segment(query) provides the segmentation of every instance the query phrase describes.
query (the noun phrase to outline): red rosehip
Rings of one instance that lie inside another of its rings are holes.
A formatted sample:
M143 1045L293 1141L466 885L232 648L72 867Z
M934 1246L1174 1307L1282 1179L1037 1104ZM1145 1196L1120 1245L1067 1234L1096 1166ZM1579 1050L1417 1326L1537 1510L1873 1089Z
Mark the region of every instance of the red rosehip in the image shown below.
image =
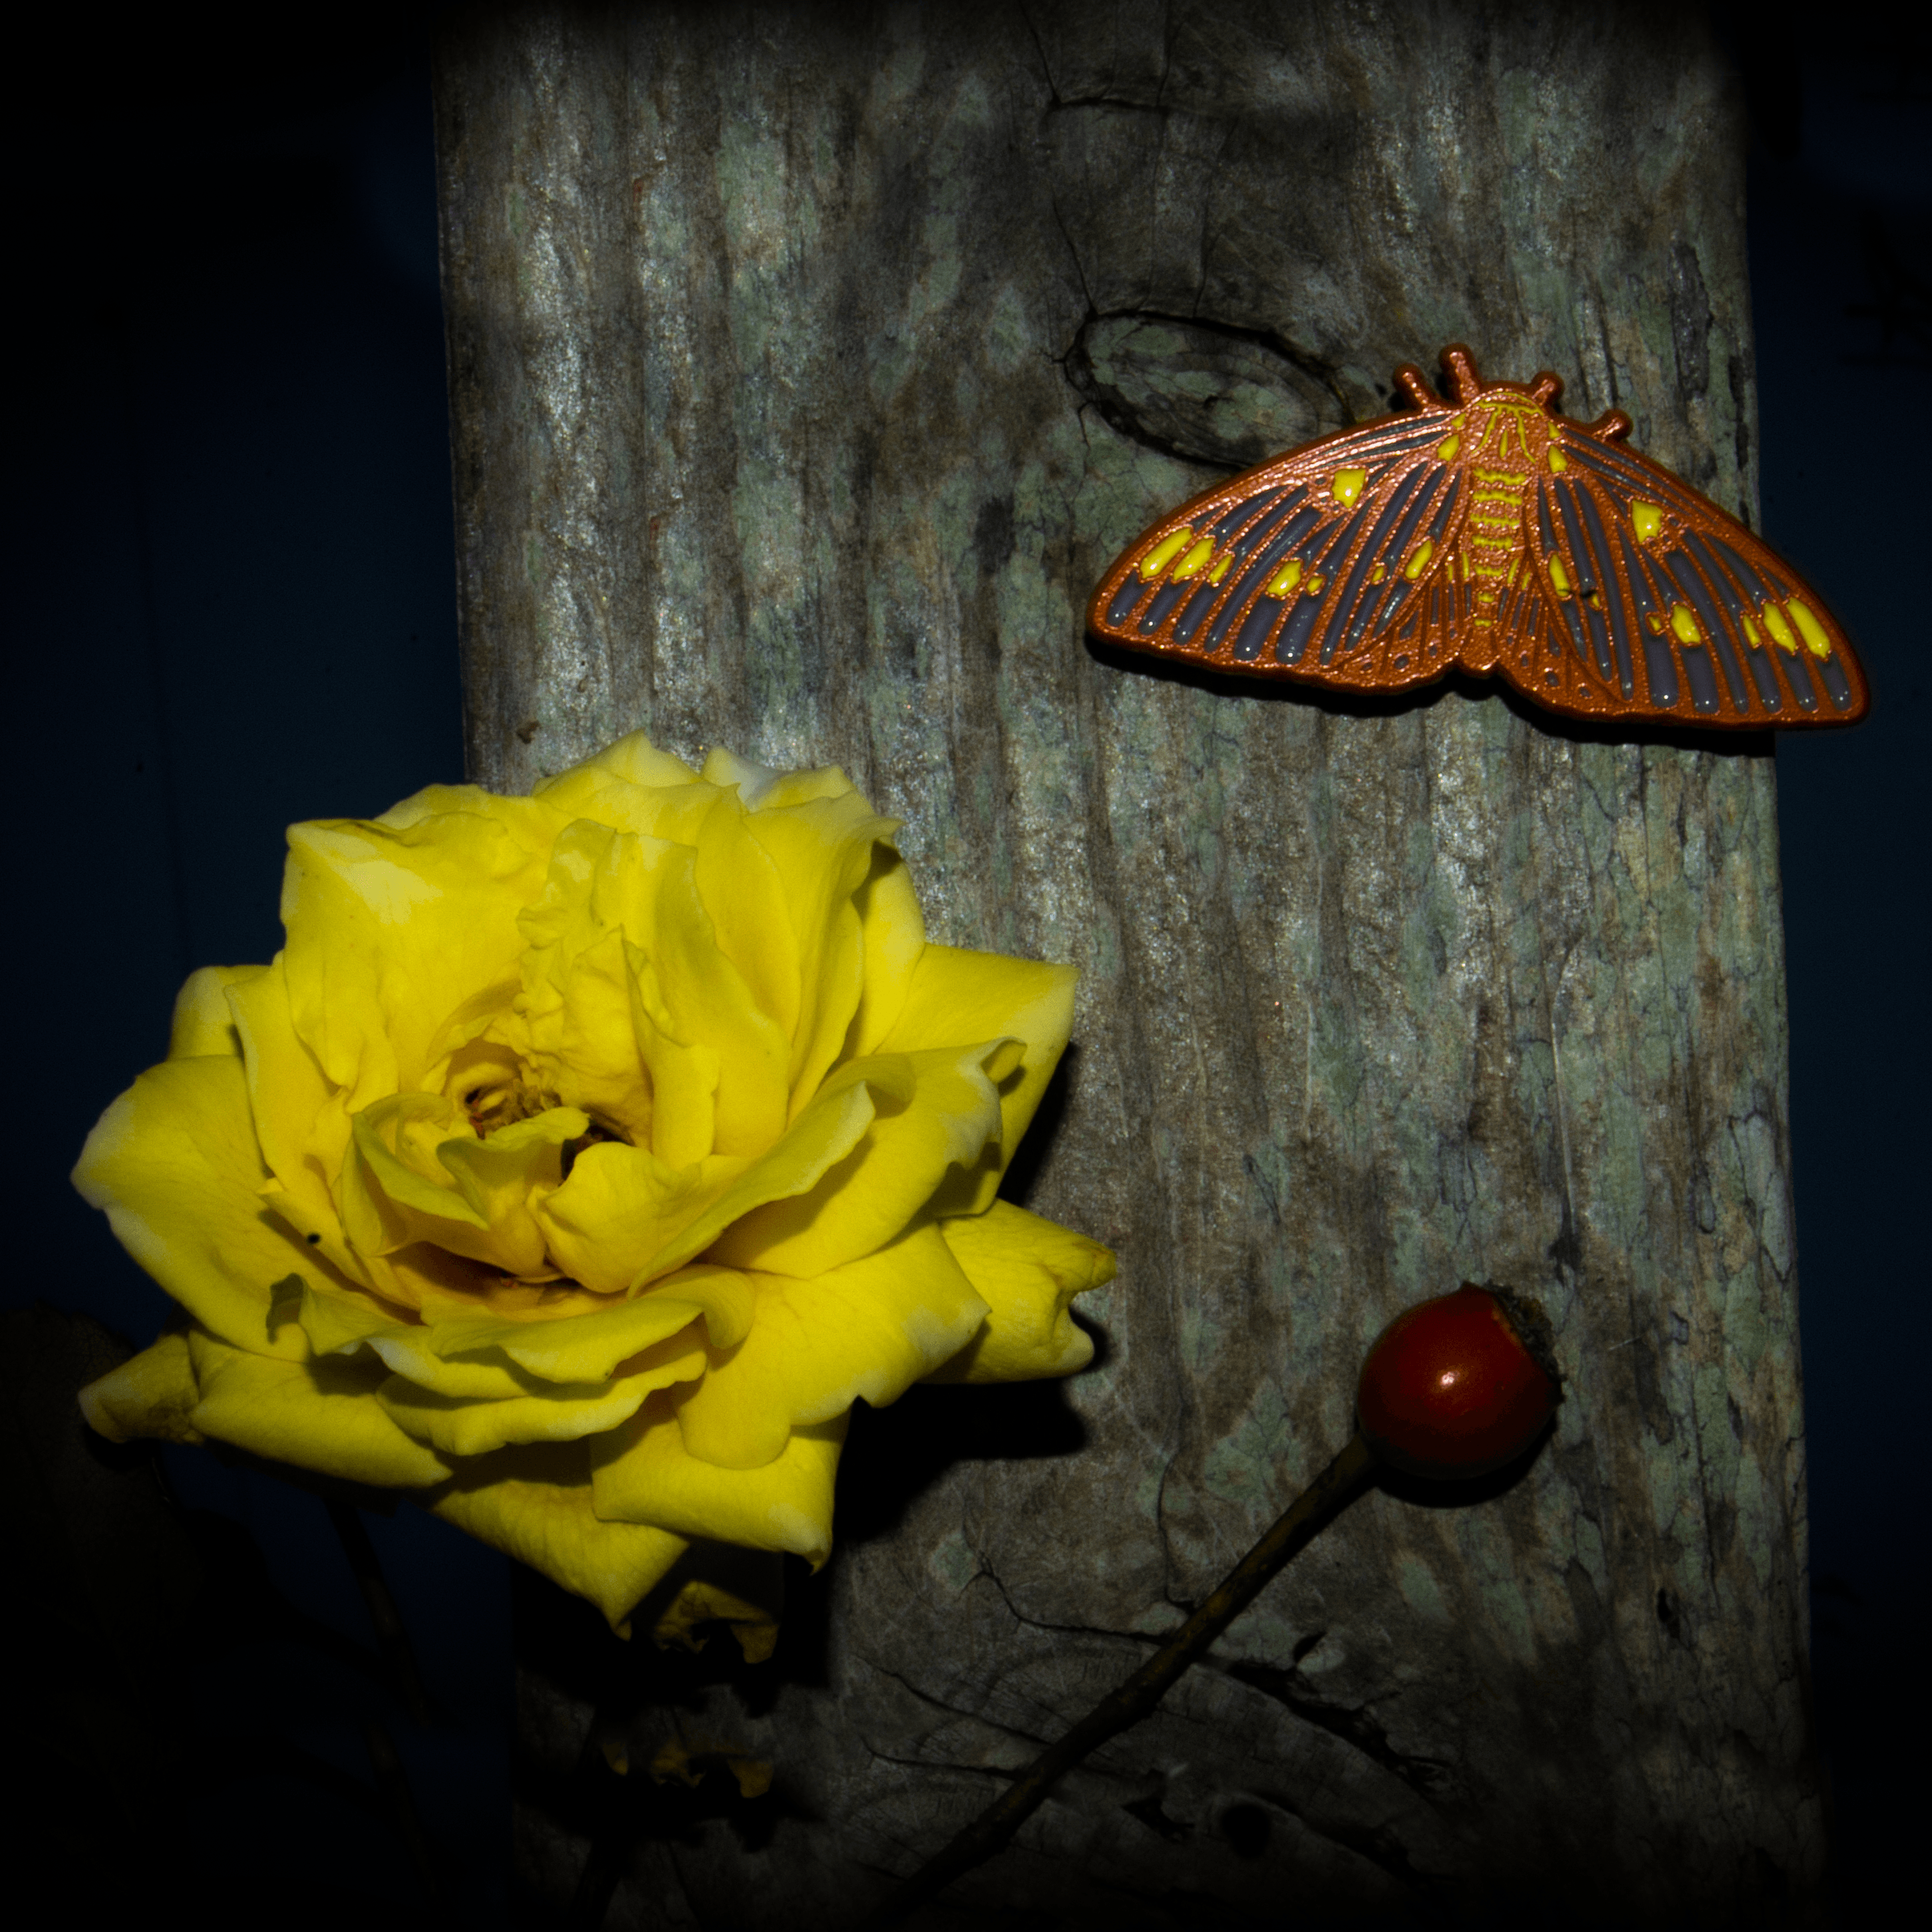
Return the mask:
M1400 1471L1438 1480L1468 1478L1489 1472L1510 1462L1529 1446L1545 1426L1560 1400L1560 1375L1550 1353L1549 1328L1539 1306L1500 1290L1466 1283L1456 1292L1420 1304L1398 1316L1380 1335L1366 1359L1358 1387L1358 1414L1361 1435L1378 1458Z

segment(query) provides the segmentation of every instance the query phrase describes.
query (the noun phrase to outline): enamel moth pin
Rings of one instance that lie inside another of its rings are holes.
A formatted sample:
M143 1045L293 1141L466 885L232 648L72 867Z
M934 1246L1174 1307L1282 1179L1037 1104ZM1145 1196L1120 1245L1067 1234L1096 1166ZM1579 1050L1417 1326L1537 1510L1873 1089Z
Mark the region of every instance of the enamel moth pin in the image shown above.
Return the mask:
M1501 677L1538 705L1583 719L1752 728L1852 724L1868 710L1868 685L1842 628L1798 574L1742 525L1658 464L1625 446L1630 418L1615 410L1585 425L1554 412L1562 380L1546 371L1528 384L1482 381L1468 349L1454 344L1440 358L1454 400L1441 400L1413 364L1394 374L1412 407L1307 444L1202 494L1146 532L1106 573L1089 607L1089 627L1102 640L1205 668L1369 693L1394 692L1460 670Z

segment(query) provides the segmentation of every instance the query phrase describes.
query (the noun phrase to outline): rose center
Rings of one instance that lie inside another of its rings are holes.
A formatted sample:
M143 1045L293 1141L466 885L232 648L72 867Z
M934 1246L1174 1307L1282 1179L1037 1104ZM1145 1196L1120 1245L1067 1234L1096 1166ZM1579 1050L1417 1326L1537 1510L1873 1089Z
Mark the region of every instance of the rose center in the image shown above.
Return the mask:
M542 1113L556 1103L529 1080L524 1064L508 1048L492 1042L476 1042L461 1049L452 1057L444 1084L444 1094L462 1108L471 1126L480 1138L487 1138L492 1132Z

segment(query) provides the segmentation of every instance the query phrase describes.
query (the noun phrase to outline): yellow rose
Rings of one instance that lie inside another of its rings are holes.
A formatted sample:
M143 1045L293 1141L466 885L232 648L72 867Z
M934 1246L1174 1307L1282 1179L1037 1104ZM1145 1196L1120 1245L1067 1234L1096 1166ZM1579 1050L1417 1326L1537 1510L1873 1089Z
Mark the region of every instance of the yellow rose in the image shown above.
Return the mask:
M698 1538L824 1561L830 1550L834 1474L853 1401L887 1404L922 1378L992 1382L1070 1373L1091 1354L1068 1304L1114 1272L1106 1249L995 1198L998 1184L1066 1041L1075 970L929 944L894 832L836 770L781 773L716 752L700 774L636 734L519 798L432 787L374 820L293 826L281 908L287 944L271 965L200 970L178 1000L168 1057L107 1108L74 1178L187 1318L80 1398L100 1433L223 1442L334 1475L416 1492L427 1507L595 1602L622 1634L632 1609ZM668 1626L731 1601L694 1585Z

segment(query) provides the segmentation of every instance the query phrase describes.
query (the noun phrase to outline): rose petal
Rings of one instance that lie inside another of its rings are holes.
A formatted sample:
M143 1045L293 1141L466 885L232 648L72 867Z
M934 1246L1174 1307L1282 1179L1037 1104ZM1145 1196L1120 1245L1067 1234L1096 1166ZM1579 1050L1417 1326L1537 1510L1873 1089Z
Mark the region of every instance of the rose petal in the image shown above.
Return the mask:
M498 797L473 787L431 788L374 821L322 820L291 827L282 912L289 940L284 955L293 1024L333 1084L349 1089L350 1112L418 1084L453 1006L481 989L514 976L523 944L516 914L540 897L550 850L563 821L538 800Z
M570 1277L598 1294L622 1294L637 1280L642 1264L728 1193L748 1166L743 1160L715 1159L674 1169L647 1149L608 1142L592 1144L580 1152L562 1186L534 1206L553 1261Z
M926 945L926 925L907 864L890 845L874 844L871 872L854 898L861 928L863 959L862 992L845 1048L848 1058L873 1055L902 1013L918 961Z
M707 1624L723 1622L735 1636L746 1663L763 1662L775 1648L784 1592L783 1558L777 1552L747 1550L712 1540L694 1540L668 1581L676 1587L653 1618L650 1634L660 1648L674 1642L693 1652L701 1651L706 1638L699 1634Z
M781 1126L789 1090L790 1054L800 1010L801 964L799 937L793 928L783 882L769 852L751 832L748 811L739 795L724 790L694 830L692 884L710 945L730 965L734 981L743 986L754 1010L761 1016L781 1044L778 1074Z
M875 1061L847 1077L843 1069L775 1147L750 1163L716 1160L677 1173L646 1150L611 1142L592 1145L580 1155L564 1185L535 1209L555 1261L574 1279L599 1292L620 1292L674 1272L708 1248L740 1217L768 1200L805 1192L858 1143L875 1112L874 1092L891 1099L911 1090L910 1068Z
M518 923L526 944L520 963L522 992L512 1034L538 1074L541 1084L568 1105L581 1107L634 1142L648 1141L653 1108L632 1018L632 991L626 940L647 943L655 924L652 913L658 874L680 864L679 849L662 841L618 833L604 826L581 819L564 829L551 853L541 902L520 916Z
M284 958L280 955L260 976L227 988L227 1004L243 1052L254 1136L276 1185L263 1196L299 1235L318 1237L314 1244L334 1267L355 1279L362 1272L344 1235L333 1190L351 1134L348 1114L315 1058L294 1031Z
M539 1378L560 1383L601 1381L620 1362L701 1318L713 1346L729 1348L747 1333L755 1306L755 1292L747 1278L734 1271L700 1264L681 1270L633 1299L590 1312L550 1320L510 1321L481 1317L442 1321L422 1332L437 1354L446 1358L496 1352Z
M402 1311L388 1309L369 1294L338 1287L316 1289L304 1283L296 1310L296 1317L316 1355L350 1350L370 1336L398 1328L407 1320Z
M885 1056L840 1069L839 1079L870 1078L874 1070L906 1068L911 1078L904 1100L884 1100L860 1141L808 1189L761 1205L736 1219L708 1250L712 1259L731 1265L808 1278L875 1252L902 1234L932 1199L951 1166L972 1167L1000 1133L1001 1115L995 1078L1018 1058L1016 1044L996 1041L961 1049Z
M625 789L683 788L697 782L699 774L682 760L654 746L644 731L629 734L581 763L537 783L532 794L568 818L593 818L604 824L624 825L611 801Z
M425 1323L387 1329L365 1336L343 1352L351 1354L358 1345L379 1358L392 1373L425 1393L453 1399L494 1401L516 1400L533 1396L586 1398L602 1393L607 1378L588 1379L571 1385L546 1387L493 1349L473 1352L454 1359L445 1359L432 1346L436 1330ZM398 1418L405 1428L410 1426L406 1419ZM458 1454L479 1452L460 1449Z
M172 1059L239 1055L242 1049L226 997L227 987L247 985L271 969L259 965L202 968L191 974L178 994L172 1017L167 1058Z
M688 1536L710 1537L755 1548L793 1552L819 1566L830 1552L834 1478L848 1419L844 1414L824 1424L795 1430L781 1456L761 1467L746 1470L727 1469L692 1456L686 1449L668 1395L651 1396L637 1414L610 1434L587 1439L596 1509L607 1520L649 1522Z
M789 1014L741 964L703 888L704 868L717 856L710 827L738 820L735 803L727 797L707 816L704 844L661 877L648 940L640 938L627 955L639 1002L650 1016L652 1036L663 1042L653 1059L654 1075L673 1043L704 1057L699 1064L711 1072L712 1141L703 1151L747 1156L764 1151L783 1132L789 1113L788 1084ZM733 862L736 885L730 909L740 916L771 899L769 861L741 839ZM778 921L766 936L766 963L792 950L776 902L760 916ZM691 1131L668 1121L662 1130L654 1125L654 1146L668 1160Z
M436 1483L450 1473L448 1463L399 1429L372 1397L383 1372L380 1366L333 1355L302 1363L278 1360L236 1348L196 1327L189 1333L190 1358L200 1397L189 1419L202 1433L256 1454L352 1480L382 1486L418 1486Z
M458 1116L452 1103L441 1095L414 1092L386 1096L352 1117L352 1154L346 1159L338 1186L344 1227L350 1241L365 1256L390 1253L418 1239L430 1239L455 1252L454 1241L490 1234L488 1220L444 1180L433 1180L422 1172L416 1143L426 1139L433 1144L451 1136Z
M854 898L872 870L874 844L890 842L899 822L875 814L856 791L754 812L745 822L749 836L767 853L779 884L787 923L796 943L798 1002L796 1021L790 1028L790 1090L794 1112L814 1095L842 1048L860 1001L865 960L860 924ZM715 898L706 893L715 919L722 918ZM721 924L721 943L730 948Z
M702 772L703 778L713 784L736 788L746 810L807 802L819 799L841 797L854 793L855 789L843 771L834 766L794 771L766 766L720 747L710 752Z
M919 958L904 1007L879 1050L910 1052L1008 1036L1025 1042L1019 1074L1004 1084L1000 1102L1002 1121L999 1155L974 1170L950 1176L933 1210L944 1215L981 1213L994 1199L1002 1174L1030 1121L1066 1043L1079 974L1075 968L928 944Z
M364 1256L362 1264L374 1286L372 1292L380 1300L416 1312L419 1319L435 1320L445 1312L472 1312L484 1308L500 1312L500 1304L506 1296L514 1306L543 1291L508 1278L499 1268L452 1252L430 1241L416 1241L388 1254Z
M520 922L527 942L520 1012L530 1053L550 1088L564 1100L586 1107L632 1142L680 1166L712 1152L751 1154L770 1146L788 1119L788 1019L766 1010L722 944L696 882L701 854L691 848L579 821L560 838L541 904ZM740 903L758 901L760 874L771 868L762 853L744 841L733 871ZM791 950L781 905L772 898L766 956ZM728 795L710 817L742 817Z
M88 1203L105 1210L118 1239L164 1290L211 1330L260 1354L299 1360L310 1352L300 1327L288 1322L272 1334L268 1323L275 1286L290 1278L319 1286L338 1285L328 1266L256 1198L266 1176L254 1137L242 1062L230 1057L167 1060L143 1073L104 1114L87 1140L72 1180Z
M937 1231L989 1310L983 1327L969 1346L928 1378L941 1382L994 1382L1069 1375L1084 1366L1094 1354L1091 1337L1069 1318L1072 1298L1114 1279L1117 1264L1112 1251L1076 1232L998 1199L983 1214L942 1221Z
M687 1539L652 1525L604 1520L595 1514L590 1471L582 1443L528 1444L502 1450L464 1467L453 1480L421 1498L424 1508L596 1605L620 1638L630 1636L629 1612L685 1553Z
M586 1115L574 1108L556 1108L499 1128L486 1139L477 1135L451 1102L441 1095L409 1092L376 1102L352 1118L352 1151L344 1162L338 1190L345 1233L364 1262L423 1242L517 1276L539 1276L547 1270L546 1237L532 1213L532 1203L560 1184L563 1145L582 1136L591 1124Z
M538 1190L551 1190L561 1183L562 1148L585 1135L592 1124L583 1112L574 1107L557 1107L496 1129L487 1138L459 1136L437 1144L435 1156L466 1203L483 1217L497 1238L499 1253L520 1250L526 1227L533 1258L527 1268L502 1263L510 1273L536 1274L542 1271L543 1237L530 1220L530 1202Z
M530 1376L517 1384L519 1392L504 1400L484 1400L424 1388L404 1373L393 1374L376 1388L376 1398L391 1419L410 1434L450 1456L478 1456L512 1444L568 1441L607 1431L627 1419L652 1392L702 1376L706 1362L702 1341L694 1328L637 1353L625 1365L626 1372L607 1384L555 1384ZM488 1364L436 1364L446 1378L461 1382L466 1367L474 1375ZM388 1357L380 1337L370 1346Z
M826 1422L848 1412L856 1399L883 1407L960 1352L980 1328L988 1309L935 1229L928 1227L871 1256L805 1281L768 1274L752 1276L758 1300L746 1340L735 1349L708 1349L710 1367L701 1382L676 1396L676 1413L686 1448L700 1460L734 1470L763 1466L784 1452L793 1426Z
M110 1442L124 1442L139 1436L189 1444L198 1444L206 1439L188 1419L200 1399L184 1332L164 1333L154 1344L79 1390L78 1401L89 1426Z
M651 1153L673 1168L686 1168L718 1154L718 1102L724 1055L694 1036L698 1028L680 1025L668 1010L657 966L627 941L625 950L632 1027L646 1072L652 1103L648 1144ZM761 1147L770 1137L748 1129L747 1114L765 1112L774 1120L781 1115L782 1054L775 1039L758 1046L758 1022L746 1007L748 1024L736 1043L755 1051L765 1066L743 1089L753 1106L727 1102L725 1137L730 1144Z

